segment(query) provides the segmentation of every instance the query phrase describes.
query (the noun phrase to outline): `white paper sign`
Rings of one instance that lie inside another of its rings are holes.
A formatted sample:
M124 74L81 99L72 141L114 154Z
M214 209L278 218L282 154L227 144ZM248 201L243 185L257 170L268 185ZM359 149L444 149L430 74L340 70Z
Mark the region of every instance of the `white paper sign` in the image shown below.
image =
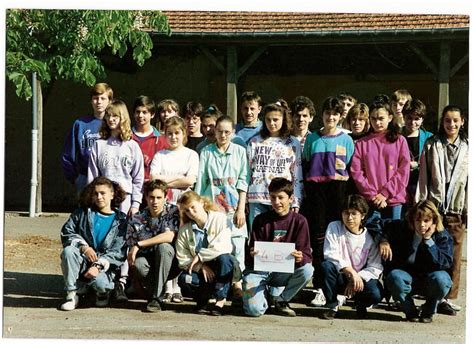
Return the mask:
M291 254L295 249L295 243L266 242L260 241L256 241L253 249L259 253L254 256L254 270L259 271L293 273L294 271L295 258Z

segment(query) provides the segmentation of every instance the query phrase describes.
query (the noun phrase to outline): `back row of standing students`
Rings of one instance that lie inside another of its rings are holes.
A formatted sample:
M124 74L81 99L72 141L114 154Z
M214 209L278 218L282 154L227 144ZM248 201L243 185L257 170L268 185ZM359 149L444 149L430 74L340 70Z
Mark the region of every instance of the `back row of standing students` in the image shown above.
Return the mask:
M199 193L207 195L227 213L235 225L232 233L235 253L243 255L243 247L248 232L245 228L259 213L270 209L268 186L273 177L283 177L293 181L295 194L292 209L305 215L309 221L315 271L319 270L323 257L324 236L328 223L339 218L341 204L346 194L358 191L371 205L365 224L377 239L386 220L398 220L414 200L428 199L434 202L443 216L443 223L454 239L454 263L450 273L454 283L448 298L456 298L458 291L461 251L467 215L467 136L463 129L464 117L460 109L454 106L447 106L442 113L438 134L432 136L421 127L427 111L424 104L404 90L395 91L391 99L384 95L377 96L369 107L346 94L327 98L322 105L323 127L311 133L308 129L316 114L314 104L306 97L299 96L288 106L282 98L262 108L262 99L255 92L245 92L241 98L242 124L237 124L235 136L232 120L222 115L214 104L203 110L197 102L187 103L183 121L178 117L179 107L174 100L164 100L156 106L150 98L143 96L137 98L133 108L135 127L131 127L126 105L121 100L114 100L111 88L105 84L96 84L91 93L94 115L78 119L66 141L62 162L66 177L80 189L99 174L121 183L129 200L121 210L131 215L137 212L141 201L141 186L149 177L164 180L170 187L167 200L174 204L180 193L194 186ZM442 311L455 315L456 305L446 302L440 305ZM390 248L381 245L382 257L388 258ZM180 292L171 289L166 294L182 299ZM156 113L159 117L157 129L150 124ZM314 285L318 290L322 282L317 280L319 273L315 273ZM186 147L187 140L201 155ZM126 280L127 272L123 269L122 283ZM246 201L249 209L247 218L245 211ZM316 292L315 303L320 296Z

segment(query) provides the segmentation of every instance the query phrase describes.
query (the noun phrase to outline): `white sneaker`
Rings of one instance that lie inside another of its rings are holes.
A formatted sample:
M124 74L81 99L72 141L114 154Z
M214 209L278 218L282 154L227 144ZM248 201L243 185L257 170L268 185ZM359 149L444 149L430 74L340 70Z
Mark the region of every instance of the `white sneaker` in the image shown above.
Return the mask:
M462 307L451 302L451 301L447 299L445 300L448 305L455 311L458 312L462 310Z
M104 294L97 294L96 297L96 304L95 302L96 307L106 307L109 305L110 293L106 293Z
M60 309L64 311L70 311L75 309L76 308L77 308L79 301L79 297L75 292L71 293L71 292L67 294L66 300L62 305L61 303Z
M322 291L323 290L319 288L314 291L315 292L315 296L313 300L309 303L313 306L318 307L324 306L326 304L326 300L324 295Z
M345 304L347 299L346 296L342 295L337 295L338 306L340 307L344 305Z

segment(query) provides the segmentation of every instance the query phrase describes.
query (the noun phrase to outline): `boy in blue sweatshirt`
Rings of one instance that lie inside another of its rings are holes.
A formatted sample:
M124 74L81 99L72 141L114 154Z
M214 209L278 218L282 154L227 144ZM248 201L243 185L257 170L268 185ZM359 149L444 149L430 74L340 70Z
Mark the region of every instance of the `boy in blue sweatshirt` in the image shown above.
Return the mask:
M100 137L99 132L105 112L105 109L113 98L113 90L107 83L98 83L92 87L90 92L91 96L91 103L93 110L93 115L88 115L80 118L75 121L71 130L65 139L64 148L61 157L61 165L65 176L67 180L76 186L78 195L87 183L87 172L89 156L92 148L96 140Z

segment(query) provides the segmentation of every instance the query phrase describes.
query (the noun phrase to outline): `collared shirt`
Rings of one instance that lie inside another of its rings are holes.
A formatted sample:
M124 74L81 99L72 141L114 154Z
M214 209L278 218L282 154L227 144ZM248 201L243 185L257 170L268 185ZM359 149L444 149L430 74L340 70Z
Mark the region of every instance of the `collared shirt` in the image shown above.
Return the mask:
M165 202L162 212L156 217L152 217L147 207L140 212L134 215L129 219L126 236L127 245L130 247L134 246L139 241L145 240L167 231L172 231L177 233L179 228L179 212L177 206Z
M212 201L220 207L227 213L234 213L237 209L239 197L239 191L247 191L250 178L248 167L248 162L245 149L231 142L226 152L222 152L217 148L216 144L212 144L204 148L201 153L198 177L195 188L195 192L203 196L209 197Z
M459 155L459 149L461 142L461 140L459 136L458 136L455 141L451 144L446 138L442 141L445 146L445 166L446 184L449 184L451 180L453 172L454 167L456 163L456 161Z
M205 224L204 224L203 228L201 228L194 222L193 221L192 228L195 238L196 245L195 248L196 253L199 253L202 248L208 248L208 241L207 237L208 235L207 231L209 224L209 215L207 220Z
M304 147L306 140L311 133L312 132L308 130L305 135L301 137L301 136L292 135L292 137L293 137L300 142L301 146L301 150L303 153Z

